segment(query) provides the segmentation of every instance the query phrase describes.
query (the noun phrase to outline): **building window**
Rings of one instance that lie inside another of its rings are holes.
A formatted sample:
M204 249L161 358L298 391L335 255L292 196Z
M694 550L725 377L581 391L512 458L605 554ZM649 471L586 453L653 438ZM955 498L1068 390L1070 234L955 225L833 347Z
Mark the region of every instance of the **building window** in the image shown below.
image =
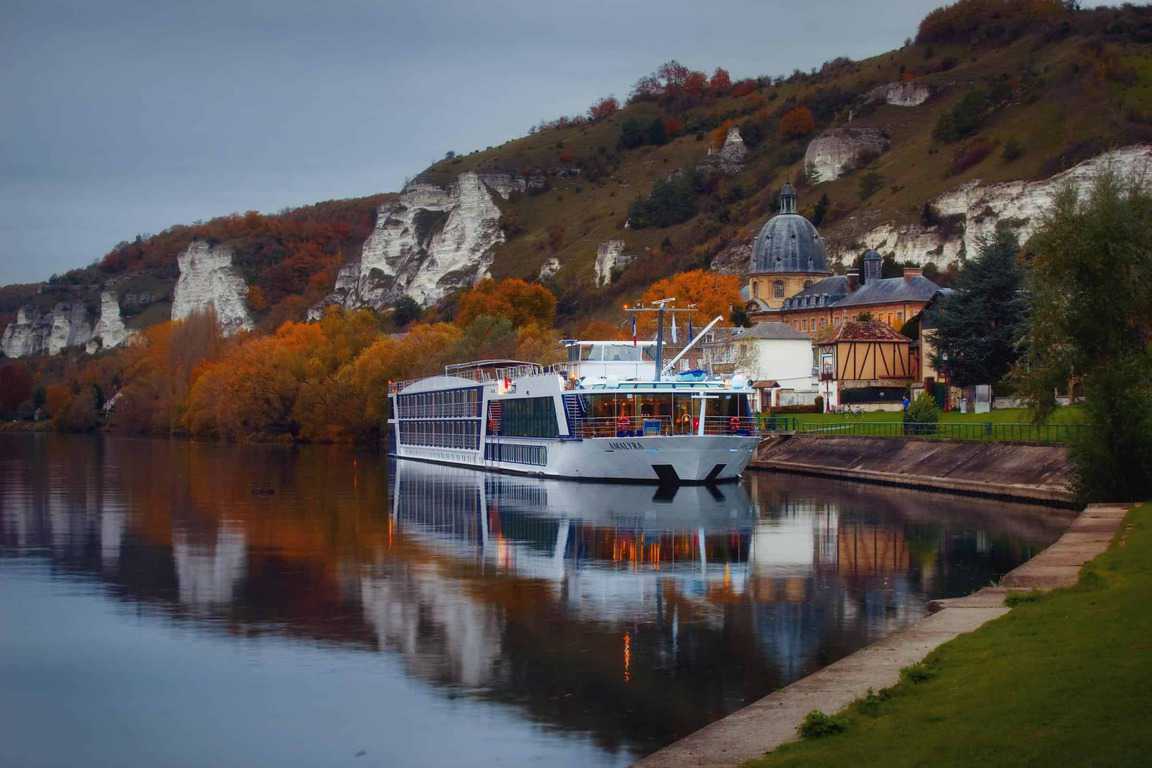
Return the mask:
M804 283L804 288L807 289L811 287L814 281L810 280L805 280Z
M778 280L773 282L773 294L775 298L784 298L785 292L785 285L782 280Z
M753 281L752 286L752 297L758 299L760 296L760 283L757 281Z

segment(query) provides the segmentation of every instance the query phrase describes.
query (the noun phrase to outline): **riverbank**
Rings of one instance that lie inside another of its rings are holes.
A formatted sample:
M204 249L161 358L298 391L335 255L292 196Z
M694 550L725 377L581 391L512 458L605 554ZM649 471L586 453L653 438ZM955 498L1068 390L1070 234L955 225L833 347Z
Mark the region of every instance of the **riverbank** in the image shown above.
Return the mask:
M1069 482L1071 471L1066 448L1062 446L1007 443L955 442L909 438L797 436L776 438L762 445L750 468L804 474L921 489L1070 506L1074 501L1074 494Z
M643 768L679 766L737 766L779 746L775 753L754 762L754 766L973 764L1069 764L1068 755L1097 756L1101 740L1120 753L1149 746L1143 720L1152 700L1152 666L1146 662L1152 619L1145 607L1152 592L1152 506L1146 505L1132 515L1122 544L1080 573L1081 565L1105 550L1124 521L1124 507L1096 506L1086 508L1057 543L1006 576L1000 586L985 588L968 597L940 602L941 610L908 629L849 656L717 722L637 763ZM791 744L805 715L814 710L834 714L856 701L838 721L847 728L842 734ZM1069 587L1053 595L1039 597L1031 590ZM1004 600L1014 591L1022 593L1007 601L1024 603L1011 612ZM1113 723L1128 725L1127 739ZM1126 764L1120 759L1099 761L1103 764Z
M1145 765L1152 743L1146 715L1152 708L1152 615L1146 608L1152 599L1152 504L1145 504L1131 511L1120 537L1107 552L1085 567L1077 584L1020 605L1002 619L942 647L925 660L923 681L906 680L875 705L857 703L846 712L848 727L843 734L788 745L751 764L756 767L861 765L864 754L887 766L922 765Z

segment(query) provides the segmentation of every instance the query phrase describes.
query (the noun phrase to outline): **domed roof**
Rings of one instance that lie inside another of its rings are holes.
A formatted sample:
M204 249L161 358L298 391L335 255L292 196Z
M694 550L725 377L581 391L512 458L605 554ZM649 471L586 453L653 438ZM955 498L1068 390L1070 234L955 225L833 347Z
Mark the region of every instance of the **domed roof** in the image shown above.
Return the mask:
M779 214L767 221L754 241L750 273L806 273L829 274L824 243L817 229L804 217L796 213L796 191L787 182L781 190Z

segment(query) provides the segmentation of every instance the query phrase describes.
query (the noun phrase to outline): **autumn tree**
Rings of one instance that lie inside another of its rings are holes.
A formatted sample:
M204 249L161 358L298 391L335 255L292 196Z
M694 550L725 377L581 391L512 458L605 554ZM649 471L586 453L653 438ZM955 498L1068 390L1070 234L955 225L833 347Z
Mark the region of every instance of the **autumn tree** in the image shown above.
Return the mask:
M709 82L709 89L714 93L721 95L727 93L732 87L732 83L728 71L722 68L718 67L714 72Z
M783 115L778 126L778 135L785 140L799 139L809 135L815 130L815 121L811 110L804 106L799 106L790 110Z
M695 310L691 316L697 331L717 316L728 318L733 307L741 305L740 280L737 275L724 275L708 270L694 270L676 274L652 284L643 294L642 303L648 305L653 301L666 298L676 298L675 307L686 308L695 304ZM655 328L654 313L640 313L640 325L648 333ZM677 323L686 322L687 315L680 314Z
M0 415L7 417L14 416L20 406L31 399L33 392L33 378L27 367L23 363L11 362L0 366Z
M613 95L599 100L588 109L588 119L594 122L606 119L619 112L619 103Z
M498 282L491 279L484 280L471 289L463 293L459 299L456 320L461 327L467 326L478 317L485 316L507 319L515 329L531 323L550 328L554 323L556 311L556 298L548 289L537 283L530 283L517 278L509 278Z

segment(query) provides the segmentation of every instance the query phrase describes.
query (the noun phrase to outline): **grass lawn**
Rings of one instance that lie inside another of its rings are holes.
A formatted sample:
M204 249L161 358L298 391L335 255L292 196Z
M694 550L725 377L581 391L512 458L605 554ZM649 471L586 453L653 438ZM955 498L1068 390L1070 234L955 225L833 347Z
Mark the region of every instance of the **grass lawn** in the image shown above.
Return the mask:
M1019 408L1017 409L998 409L986 414L967 414L954 411L941 413L941 423L986 423L991 422L995 424L1032 424L1031 410ZM901 412L866 412L856 416L840 414L786 414L795 418L801 423L833 424L871 422L901 422L902 416ZM1048 424L1082 424L1085 420L1083 409L1077 406L1058 407L1049 420Z
M906 681L869 702L857 702L844 712L848 728L841 733L786 745L767 756L749 763L748 767L881 765L886 766L1134 766L1152 763L1152 502L1131 511L1119 543L1084 568L1078 585L1019 604L1011 613L940 647L925 660L920 682Z

